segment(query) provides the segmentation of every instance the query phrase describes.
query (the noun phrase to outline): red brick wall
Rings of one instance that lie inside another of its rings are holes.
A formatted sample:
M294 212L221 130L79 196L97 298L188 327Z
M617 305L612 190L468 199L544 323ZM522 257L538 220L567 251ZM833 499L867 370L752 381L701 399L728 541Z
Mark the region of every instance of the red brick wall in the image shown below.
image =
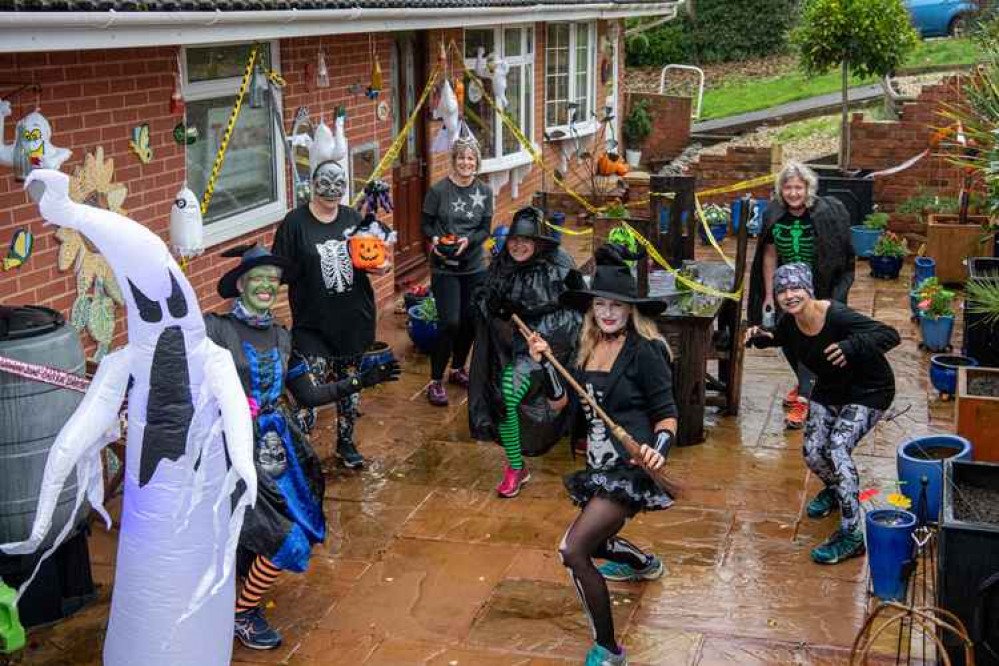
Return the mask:
M930 140L937 127L948 124L939 114L943 104L955 104L960 101L961 77L951 77L936 85L925 87L915 102L905 104L899 121L866 121L861 114L853 114L851 121L851 167L856 169L879 170L897 165L930 147ZM961 184L961 172L935 151L909 169L890 176L876 178L874 182L874 199L881 210L891 213L891 228L919 239L926 231L916 216L894 213L897 206L924 188L948 197L957 197Z
M670 160L680 155L689 141L691 122L691 107L692 99L688 97L680 97L648 93L630 92L626 94L625 112L621 117L625 117L637 100L646 100L650 102L648 111L652 119L653 132L643 143L640 148L643 152L643 161L664 159Z
M743 181L752 179L776 172L781 166L782 152L779 146L756 148L758 147L732 146L723 154L702 154L697 162L691 166L690 174L697 176L697 189L700 191L728 186ZM756 198L765 198L770 196L773 188L770 184L747 191L702 198L702 204L712 203L725 204L729 203L737 197L749 192Z

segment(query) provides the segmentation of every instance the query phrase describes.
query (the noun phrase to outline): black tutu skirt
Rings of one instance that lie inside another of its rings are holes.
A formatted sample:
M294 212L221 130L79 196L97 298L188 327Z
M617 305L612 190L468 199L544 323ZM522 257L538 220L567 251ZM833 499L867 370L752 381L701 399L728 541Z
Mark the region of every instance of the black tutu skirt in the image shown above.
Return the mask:
M626 467L616 467L595 469L589 468L575 472L564 477L564 484L572 501L579 506L584 506L595 496L606 497L629 507L632 514L642 511L653 511L669 508L673 503L673 497L659 487L643 469L630 465Z

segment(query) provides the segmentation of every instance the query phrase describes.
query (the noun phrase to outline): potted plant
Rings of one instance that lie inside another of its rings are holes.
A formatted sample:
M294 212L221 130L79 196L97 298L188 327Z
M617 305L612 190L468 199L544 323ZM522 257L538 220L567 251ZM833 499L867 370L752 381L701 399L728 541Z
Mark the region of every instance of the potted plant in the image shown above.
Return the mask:
M409 308L408 313L407 331L414 345L424 354L430 354L436 344L439 333L437 312L434 298L431 296L426 298L419 304Z
M966 284L964 312L964 354L975 358L984 366L999 367L999 277L991 276L973 277Z
M651 103L647 100L636 100L632 106L622 125L622 134L626 142L626 161L630 167L636 168L640 165L642 145L653 129L651 117L647 110Z
M917 307L919 311L922 344L925 348L936 352L949 350L954 321L954 314L953 303L955 295L953 291L943 288L935 277L925 281L918 291L918 300Z
M703 208L704 219L710 229L712 235L716 242L721 242L727 234L730 214L726 209L714 203ZM703 225L699 225L699 231L702 243L706 245L710 243L704 230Z
M851 226L852 243L857 257L868 258L873 254L874 247L888 226L889 218L887 214L876 210L865 217L862 225Z
M907 241L904 237L889 231L884 233L878 240L874 247L870 260L872 276L877 278L892 279L898 278L904 259L909 253Z

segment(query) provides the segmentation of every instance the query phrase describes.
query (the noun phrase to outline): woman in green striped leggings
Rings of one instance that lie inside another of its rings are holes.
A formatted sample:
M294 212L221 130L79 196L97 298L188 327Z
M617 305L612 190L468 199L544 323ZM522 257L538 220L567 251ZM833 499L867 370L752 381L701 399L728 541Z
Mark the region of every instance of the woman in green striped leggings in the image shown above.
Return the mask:
M530 477L523 455L538 455L548 450L563 434L565 420L551 409L544 397L540 377L541 367L530 359L525 342L510 321L511 314L518 314L529 327L554 341L553 350L563 361L572 358L581 320L578 314L559 305L558 296L581 281L571 258L559 248L557 241L544 233L543 213L529 206L515 213L505 245L491 263L487 278L476 299L476 335L470 372L469 405L470 432L475 439L499 441L504 448L506 461L503 477L496 490L501 497L517 496Z

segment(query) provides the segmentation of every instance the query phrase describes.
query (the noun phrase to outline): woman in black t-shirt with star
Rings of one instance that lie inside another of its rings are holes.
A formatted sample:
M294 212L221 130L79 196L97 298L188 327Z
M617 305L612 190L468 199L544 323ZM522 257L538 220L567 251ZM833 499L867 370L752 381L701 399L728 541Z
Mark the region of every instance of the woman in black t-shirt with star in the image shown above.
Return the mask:
M803 262L780 266L774 276L773 289L784 314L773 330L754 326L746 331L746 344L757 348L780 347L809 369L816 377L804 437L803 449L806 464L826 485L808 505L809 518L824 517L838 506L841 512L841 525L827 541L810 552L816 563L831 564L865 553L859 501L859 478L852 456L853 450L891 405L895 394L894 375L884 354L901 342L896 329L865 316L836 301L815 299L811 269Z

